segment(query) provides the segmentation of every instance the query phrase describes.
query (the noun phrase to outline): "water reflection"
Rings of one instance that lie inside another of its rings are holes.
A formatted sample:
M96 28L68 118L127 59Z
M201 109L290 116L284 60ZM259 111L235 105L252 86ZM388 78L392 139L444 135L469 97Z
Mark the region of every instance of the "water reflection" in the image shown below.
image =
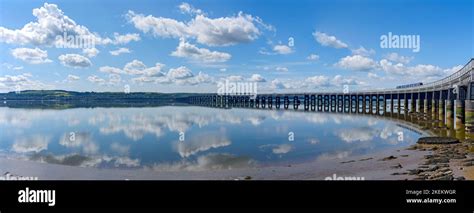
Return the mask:
M61 110L24 109L0 108L0 148L5 154L40 162L86 167L132 169L138 168L159 171L193 171L216 170L255 167L286 163L293 163L326 159L340 159L413 144L421 135L440 134L462 135L444 128L434 128L433 123L413 115L396 114L386 113L380 116L353 114L308 112L289 110L223 109L181 106L166 106L146 108L78 108ZM289 139L289 132L294 133L294 140ZM179 140L182 133L185 141Z

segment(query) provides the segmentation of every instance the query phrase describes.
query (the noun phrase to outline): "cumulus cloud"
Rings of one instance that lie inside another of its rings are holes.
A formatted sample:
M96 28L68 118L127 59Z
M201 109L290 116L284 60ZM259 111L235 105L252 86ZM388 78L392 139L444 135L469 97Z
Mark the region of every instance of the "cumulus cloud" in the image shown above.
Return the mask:
M223 62L228 61L231 57L231 55L227 53L215 51L211 51L208 49L203 48L199 48L187 42L183 39L180 39L180 42L178 46L175 51L171 53L172 56L179 57L188 58L198 62L210 63L217 62Z
M92 75L88 77L88 80L93 83L100 84L104 84L106 82L105 79L103 79L95 75Z
M89 48L83 49L82 53L83 51L83 55L84 53L87 57L91 58L97 56L100 51L97 48L93 47L94 48Z
M352 49L351 51L353 55L359 55L368 57L369 56L375 54L375 50L371 49L368 50L361 46L357 49Z
M133 60L125 65L122 72L131 75L140 75L152 77L161 76L163 76L162 70L165 65L160 63L156 63L155 66L151 67L147 67L142 61L137 60Z
M119 54L130 53L130 50L127 48L119 48L119 49L111 51L109 51L110 54L116 56L121 55Z
M306 78L305 81L306 82L311 85L314 86L318 87L323 86L328 86L329 84L329 77L321 75L317 76L314 76Z
M359 55L354 55L350 56L347 56L343 58L340 59L335 65L344 69L359 71L368 71L377 68L377 62L370 58Z
M167 76L171 79L185 79L190 78L194 76L191 71L191 70L184 66L181 66L177 68L171 68L167 74Z
M203 14L203 11L199 9L194 8L193 6L188 3L184 2L182 3L181 3L178 7L181 13L186 14L194 15L197 14Z
M139 35L140 34L134 33L132 34L130 33L122 35L118 33L114 33L114 39L113 43L116 44L126 44L132 41L139 41L141 39Z
M249 79L249 81L258 82L266 82L266 79L262 76L259 74L253 74Z
M328 34L316 31L312 34L318 43L319 43L323 46L327 46L335 48L346 48L349 46L343 42L339 40L334 36L326 35Z
M42 50L38 48L33 49L29 48L18 48L11 50L11 53L14 58L19 59L28 63L32 64L36 64L49 63L53 61L49 59L48 60L48 55L46 50Z
M75 68L84 68L89 67L92 65L91 61L87 58L81 55L75 54L63 54L65 55L60 55L58 58L62 65L63 64L65 66Z
M444 70L441 68L437 66L428 64L420 64L413 66L405 66L405 65L401 63L397 63L395 64L390 61L386 59L381 59L380 64L381 69L389 74L398 75L405 75L409 77L411 76L422 77L441 77L446 75L450 70L451 69L446 69ZM455 67L453 68L455 69L459 67L459 66Z
M397 54L398 53L390 53L386 55L385 54L385 59L390 60L390 61L398 63L407 64L412 60L413 60L413 57L402 56Z
M24 74L16 75L6 75L2 77L0 77L0 90L10 91L19 90L25 90L29 89L32 90L51 89L54 87L53 86L45 84L39 81L31 79L32 75L28 73L22 73Z
M199 43L211 46L226 46L250 42L258 38L261 33L257 26L259 19L240 12L236 16L216 18L209 18L202 14L196 15L194 19L186 23L169 18L159 17L155 17L151 15L146 16L142 14L138 14L133 11L128 11L127 16L128 19L136 28L144 33L150 33L156 37L173 38L194 38Z
M275 89L288 89L292 88L289 84L285 83L278 79L275 79L271 81L270 88Z
M310 54L307 58L308 60L315 61L319 60L320 56L319 58L319 55L315 54Z
M80 80L80 77L78 76L69 74L66 79L67 82L71 82Z
M0 27L0 42L4 42L10 44L29 45L44 45L49 46L63 42L62 38L58 38L58 36L63 36L64 34L74 36L79 36L83 38L90 38L97 44L101 44L106 40L89 31L88 27L76 24L76 22L64 14L63 11L56 6L58 5L45 3L42 7L33 9L32 15L36 17L36 21L28 23L20 29L9 29L4 27Z
M293 51L290 46L280 44L279 45L275 45L273 48L273 51L279 54L283 54L283 55L292 53Z

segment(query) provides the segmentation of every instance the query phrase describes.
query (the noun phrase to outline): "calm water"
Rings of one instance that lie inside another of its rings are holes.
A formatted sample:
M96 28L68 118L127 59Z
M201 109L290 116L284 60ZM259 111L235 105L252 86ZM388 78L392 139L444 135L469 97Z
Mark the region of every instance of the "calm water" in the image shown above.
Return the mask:
M150 108L80 108L61 110L55 110L0 108L0 153L5 156L57 164L88 167L127 169L150 167L154 169L175 171L184 170L212 170L274 165L312 161L320 159L337 158L367 154L397 147L405 147L416 142L422 133L406 128L404 122L367 115L356 115L286 110L224 109L197 107L180 107L171 106Z

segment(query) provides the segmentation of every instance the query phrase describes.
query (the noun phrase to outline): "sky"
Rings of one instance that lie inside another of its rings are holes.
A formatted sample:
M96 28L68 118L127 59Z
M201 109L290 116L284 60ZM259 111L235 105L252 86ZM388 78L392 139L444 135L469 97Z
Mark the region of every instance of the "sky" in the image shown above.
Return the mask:
M458 70L474 56L473 37L473 2L468 0L421 0L417 1L399 0L386 1L374 0L264 0L254 1L248 0L158 1L138 0L68 1L0 0L0 92L34 89L58 89L76 91L123 91L128 89L132 92L217 92L220 82L238 82L257 84L259 92L308 92L377 89L418 82L428 82L443 78Z

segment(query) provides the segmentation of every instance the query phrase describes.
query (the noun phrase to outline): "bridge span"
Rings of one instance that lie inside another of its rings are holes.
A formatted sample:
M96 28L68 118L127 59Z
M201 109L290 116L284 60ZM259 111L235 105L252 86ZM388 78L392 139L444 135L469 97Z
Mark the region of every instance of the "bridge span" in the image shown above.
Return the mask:
M451 75L439 80L421 85L405 88L384 89L347 92L343 91L339 92L290 93L249 95L229 95L205 94L189 97L188 101L190 104L224 108L235 107L264 108L275 108L280 109L282 105L284 109L289 109L291 104L293 109L298 109L301 103L305 111L325 111L347 113L367 113L380 114L386 112L395 113L419 113L425 115L425 119L438 119L445 123L447 128L457 130L465 129L467 133L474 134L474 58L471 58L468 63L459 70Z

